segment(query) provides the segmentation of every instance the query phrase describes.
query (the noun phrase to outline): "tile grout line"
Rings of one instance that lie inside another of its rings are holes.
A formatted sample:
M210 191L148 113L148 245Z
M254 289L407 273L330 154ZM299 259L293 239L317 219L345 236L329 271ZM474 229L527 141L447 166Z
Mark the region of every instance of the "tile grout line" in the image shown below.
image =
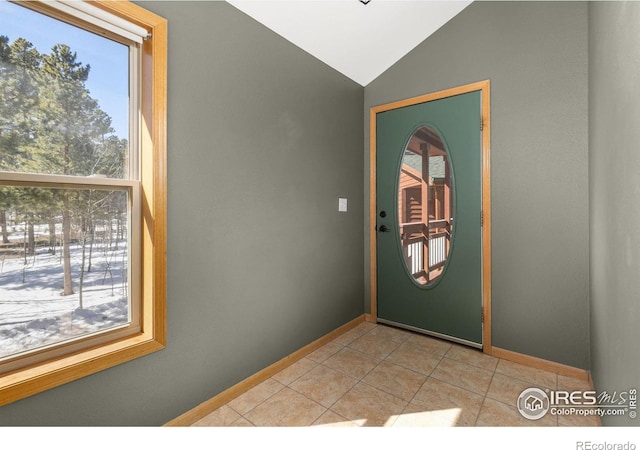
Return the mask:
M254 410L261 405L278 393L287 387L287 386L271 377L266 380L255 387L259 386L265 382L270 380L275 382L283 386L282 388L266 397L261 401L256 404L244 413L238 411L230 405L231 402L226 403L226 407L227 406L239 414L243 418L248 421L252 423L249 419L244 416Z
M496 373L497 366L499 362L500 361L498 361L495 366L489 383L486 391L483 397L482 402L479 409L478 410L475 421L474 422L474 427L477 427L478 421L479 419L487 398L487 396Z

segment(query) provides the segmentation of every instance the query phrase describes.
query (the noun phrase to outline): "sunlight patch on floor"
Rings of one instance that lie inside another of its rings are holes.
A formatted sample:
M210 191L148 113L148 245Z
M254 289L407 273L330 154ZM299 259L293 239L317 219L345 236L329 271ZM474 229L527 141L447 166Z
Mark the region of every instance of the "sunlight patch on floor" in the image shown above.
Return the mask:
M391 416L385 425L386 426L456 426L459 421L462 411L460 408L453 408L449 409L446 409L423 411L401 414L397 416Z
M459 423L462 409L458 408L449 408L451 409L429 410L403 413L399 415L390 415L382 427L421 427L426 426L449 427L454 427ZM364 418L358 419L327 422L311 426L330 427L350 427L354 426L363 427L367 426L368 419Z

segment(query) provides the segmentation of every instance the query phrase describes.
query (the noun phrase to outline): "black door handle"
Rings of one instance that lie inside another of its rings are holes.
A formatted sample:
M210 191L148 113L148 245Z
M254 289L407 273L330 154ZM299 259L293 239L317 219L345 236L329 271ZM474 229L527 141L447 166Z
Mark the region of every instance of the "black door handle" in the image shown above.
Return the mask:
M380 226L378 231L383 232L390 232L390 230L387 226L383 225Z

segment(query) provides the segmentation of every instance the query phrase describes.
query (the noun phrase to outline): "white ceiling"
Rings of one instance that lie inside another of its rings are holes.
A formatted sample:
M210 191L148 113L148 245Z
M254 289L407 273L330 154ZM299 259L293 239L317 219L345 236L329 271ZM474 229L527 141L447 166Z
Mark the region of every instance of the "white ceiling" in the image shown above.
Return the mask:
M368 84L472 2L455 0L444 1L426 0L372 0L366 5L357 0L226 0L232 5L304 50L363 86Z

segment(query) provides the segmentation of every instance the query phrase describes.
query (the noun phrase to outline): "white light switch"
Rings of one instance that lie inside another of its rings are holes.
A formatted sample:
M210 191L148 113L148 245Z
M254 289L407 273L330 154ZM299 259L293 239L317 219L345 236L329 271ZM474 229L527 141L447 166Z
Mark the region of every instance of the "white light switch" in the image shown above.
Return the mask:
M338 211L341 212L347 212L347 198L339 198Z

